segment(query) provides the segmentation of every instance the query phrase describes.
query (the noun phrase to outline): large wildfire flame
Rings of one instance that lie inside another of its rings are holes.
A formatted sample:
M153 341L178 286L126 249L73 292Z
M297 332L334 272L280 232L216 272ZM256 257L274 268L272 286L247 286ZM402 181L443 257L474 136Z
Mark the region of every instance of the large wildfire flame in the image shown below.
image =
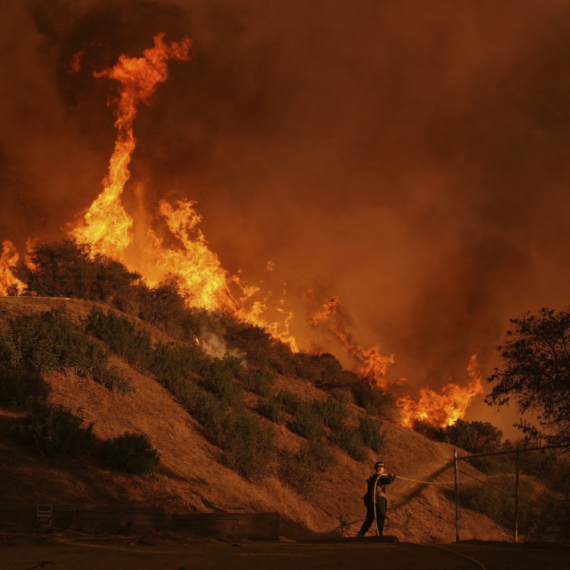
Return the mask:
M123 263L130 269L139 272L150 287L167 278L174 278L188 306L227 311L239 319L266 329L274 337L289 345L294 352L298 351L297 342L288 330L294 313L287 309L284 299L269 304L270 293L264 296L260 287L246 284L238 275L231 275L224 269L218 256L210 250L205 237L198 227L202 218L195 209L195 202L182 200L172 204L163 200L159 202L157 214L141 216L145 221L135 221L123 207L121 197L130 176L129 165L137 142L132 128L139 103L150 105L159 85L168 79L168 60L189 62L192 42L189 38L167 44L164 33L154 37L154 46L144 51L142 57L121 56L113 67L92 73L96 77L105 77L119 82L119 93L115 103L115 123L118 133L107 176L103 182L103 190L69 232L71 237L88 248L92 255L102 254ZM397 400L405 426L411 426L417 418L437 425L450 425L462 417L474 397L483 392L476 354L469 365L470 384L463 388L451 382L438 394L428 388L422 389L418 402L407 396ZM387 370L394 361L393 356L383 356L378 345L365 349L355 343L343 316L342 305L338 297L331 297L318 309L307 314L308 322L315 327L320 326L334 334L355 365L355 372L373 387L387 387ZM0 260L0 295L21 294L26 287L11 271L20 258L12 242L5 240ZM163 220L170 235L159 234L146 220L151 218ZM70 74L80 71L83 52L78 52L71 61ZM280 315L278 321L266 317L270 309ZM268 262L266 271L273 271L274 263Z
M467 370L470 380L466 388L450 382L444 386L439 394L428 388L421 388L419 400L415 401L409 396L399 398L397 404L400 409L403 426L412 427L415 421L423 421L439 427L444 427L452 425L459 419L463 419L468 407L476 396L484 392L477 353L471 357Z

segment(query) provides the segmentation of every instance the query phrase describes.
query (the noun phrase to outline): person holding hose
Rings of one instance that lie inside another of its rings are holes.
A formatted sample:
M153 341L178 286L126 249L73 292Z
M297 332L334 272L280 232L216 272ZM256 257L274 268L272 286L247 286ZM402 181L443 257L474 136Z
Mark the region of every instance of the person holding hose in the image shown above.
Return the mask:
M367 491L363 498L367 511L366 518L358 534L359 537L363 537L367 533L375 519L377 524L377 535L382 537L387 510L386 486L392 483L397 477L393 474L385 474L385 464L382 462L377 462L374 466L375 472L367 481Z

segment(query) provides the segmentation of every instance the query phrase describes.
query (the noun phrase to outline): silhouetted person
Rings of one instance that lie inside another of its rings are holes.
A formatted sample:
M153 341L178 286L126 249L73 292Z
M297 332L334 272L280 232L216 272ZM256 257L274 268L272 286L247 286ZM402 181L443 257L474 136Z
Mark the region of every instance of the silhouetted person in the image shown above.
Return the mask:
M358 534L361 537L367 533L375 519L374 504L376 502L377 535L382 536L387 509L386 485L391 484L397 476L390 474L385 474L385 466L383 462L377 462L374 466L375 472L367 481L368 490L363 498L367 511L366 518ZM376 495L376 501L373 500Z

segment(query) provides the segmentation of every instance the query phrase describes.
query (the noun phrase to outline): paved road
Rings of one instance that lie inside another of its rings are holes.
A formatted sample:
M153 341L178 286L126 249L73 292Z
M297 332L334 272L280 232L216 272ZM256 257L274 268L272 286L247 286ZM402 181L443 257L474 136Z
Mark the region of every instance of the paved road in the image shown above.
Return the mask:
M381 570L407 570L411 569L432 570L475 570L480 567L489 570L559 570L570 567L570 549L525 546L472 544L447 545L442 548L402 543L278 543L274 542L254 543L159 544L151 545L136 543L118 545L87 542L81 544L75 543L12 545L0 547L0 569L5 570L156 570L216 570L220 569L243 570L318 570L383 568ZM462 554L468 558L459 556L451 551Z

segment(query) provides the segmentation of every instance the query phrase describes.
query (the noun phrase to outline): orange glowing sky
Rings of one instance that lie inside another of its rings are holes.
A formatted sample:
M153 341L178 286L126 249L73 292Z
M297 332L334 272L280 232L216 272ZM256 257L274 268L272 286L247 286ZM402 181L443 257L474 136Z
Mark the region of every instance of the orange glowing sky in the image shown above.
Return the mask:
M342 342L325 327L313 327L307 320L307 291L311 291L315 310L334 295L343 301L343 323L356 346L375 347L395 361L388 371L393 380L404 375L414 386L438 389L449 377L466 386L471 355L478 353L484 378L495 363L495 350L511 317L546 306L559 309L567 304L569 228L567 222L570 138L570 8L564 1L444 2L356 0L352 3L247 0L110 3L94 0L29 4L10 0L4 4L1 34L0 235L22 249L28 238L55 239L65 236L71 222L98 197L115 141L115 117L108 107L111 79L93 77L92 69L109 69L122 53L141 55L159 31L176 40L191 36L195 46L191 63L171 67L170 77L138 112L133 132L137 141L122 199L126 212L170 246L177 243L158 213L160 201L194 200L203 219L199 228L227 271L264 286L295 312L290 327L299 341L342 350ZM502 422L479 401L466 418ZM74 55L81 52L81 66L70 74Z

